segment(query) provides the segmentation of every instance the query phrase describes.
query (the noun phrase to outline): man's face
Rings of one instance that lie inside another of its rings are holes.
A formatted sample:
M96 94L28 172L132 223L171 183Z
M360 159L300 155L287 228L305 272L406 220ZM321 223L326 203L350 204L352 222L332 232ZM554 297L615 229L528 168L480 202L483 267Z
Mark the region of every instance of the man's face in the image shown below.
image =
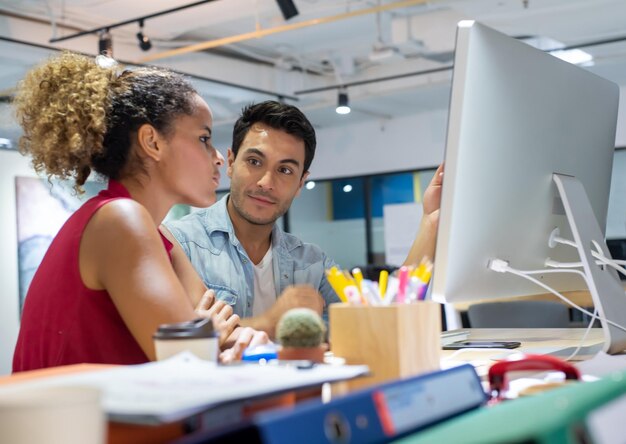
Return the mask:
M271 225L288 210L292 201L300 192L308 173L303 174L305 150L303 141L281 130L275 129L262 123L254 123L243 140L235 159L232 149L228 151L228 168L227 173L231 180L230 204L239 216L254 225Z

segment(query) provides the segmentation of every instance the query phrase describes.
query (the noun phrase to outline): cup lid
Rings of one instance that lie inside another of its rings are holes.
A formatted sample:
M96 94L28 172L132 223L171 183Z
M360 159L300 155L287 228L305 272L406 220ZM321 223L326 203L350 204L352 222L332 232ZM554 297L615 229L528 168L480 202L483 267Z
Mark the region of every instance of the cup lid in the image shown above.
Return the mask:
M179 323L169 324L161 324L153 337L155 339L183 339L206 338L211 338L219 336L219 333L215 330L211 318L199 318L194 320Z

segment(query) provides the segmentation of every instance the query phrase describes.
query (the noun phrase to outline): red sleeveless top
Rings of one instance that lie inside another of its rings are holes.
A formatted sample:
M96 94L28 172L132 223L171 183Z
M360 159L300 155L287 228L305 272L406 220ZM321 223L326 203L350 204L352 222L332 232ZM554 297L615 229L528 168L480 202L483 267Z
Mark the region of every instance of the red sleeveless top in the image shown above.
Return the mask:
M104 190L81 206L65 223L51 244L31 282L25 301L18 338L13 360L13 372L80 363L135 364L147 362L147 357L126 326L107 291L89 289L82 282L79 269L79 248L83 232L91 217L104 205L116 199L132 197L121 183L110 180L108 189ZM168 255L173 245L161 235Z

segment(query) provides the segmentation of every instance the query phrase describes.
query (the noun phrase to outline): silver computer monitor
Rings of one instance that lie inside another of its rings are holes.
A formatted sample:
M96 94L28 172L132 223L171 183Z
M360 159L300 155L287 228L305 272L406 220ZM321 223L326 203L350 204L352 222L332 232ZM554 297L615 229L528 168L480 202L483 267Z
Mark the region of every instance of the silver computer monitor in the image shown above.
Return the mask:
M614 149L619 93L618 86L585 70L473 21L462 21L458 25L445 157L445 170L432 290L433 299L442 302L460 302L545 293L545 289L522 278L506 273L497 273L488 267L493 258L505 260L514 268L529 270L544 269L547 257L562 262L580 262L581 258L576 248L560 245L554 248L549 245L549 237L557 227L561 237L573 239L571 225L565 213L565 206L553 179L553 173L575 177L585 190L591 207L589 216L598 222L603 244ZM571 274L544 274L536 277L558 291L588 289L584 279ZM626 299L622 288L620 304L626 321Z

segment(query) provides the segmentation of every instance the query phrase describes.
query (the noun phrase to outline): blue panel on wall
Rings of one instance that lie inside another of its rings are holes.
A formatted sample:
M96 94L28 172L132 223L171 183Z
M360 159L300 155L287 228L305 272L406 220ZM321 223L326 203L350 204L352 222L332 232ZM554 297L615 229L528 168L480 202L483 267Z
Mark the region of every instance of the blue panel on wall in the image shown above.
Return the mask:
M413 179L413 173L407 173L405 174L397 174L385 176L379 176L371 178L372 188L372 217L383 217L383 205L388 204L393 204L410 202L414 202ZM344 179L332 181L333 215L334 220L361 218L365 218L363 193L364 193L363 179L358 178L354 179ZM347 184L353 188L350 192L345 192L344 188Z
M364 200L363 179L358 178L354 179L336 180L332 181L333 215L333 220L339 220L359 218L364 218ZM349 185L353 189L349 192L345 192L343 188Z
M383 206L387 204L396 204L401 203L414 202L413 177L413 173L397 174L385 176L372 177L372 217L383 217Z

